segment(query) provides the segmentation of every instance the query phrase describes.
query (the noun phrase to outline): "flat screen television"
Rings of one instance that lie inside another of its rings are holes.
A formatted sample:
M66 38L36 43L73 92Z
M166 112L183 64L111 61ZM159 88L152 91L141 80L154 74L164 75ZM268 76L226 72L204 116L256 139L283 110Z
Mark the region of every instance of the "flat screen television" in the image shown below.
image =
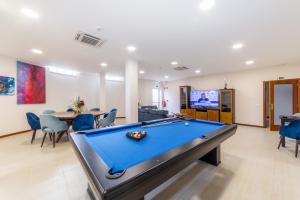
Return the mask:
M190 95L190 104L192 108L205 109L211 108L212 109L219 109L219 90L191 90Z

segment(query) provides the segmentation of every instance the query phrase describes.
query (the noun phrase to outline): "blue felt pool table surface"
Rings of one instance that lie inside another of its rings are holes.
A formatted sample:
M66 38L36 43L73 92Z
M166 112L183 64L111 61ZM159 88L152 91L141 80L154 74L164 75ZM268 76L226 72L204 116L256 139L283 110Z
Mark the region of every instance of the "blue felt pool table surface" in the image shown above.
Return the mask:
M221 128L226 125L221 123L195 120L189 120L186 126L186 121L182 121L175 123L165 124L157 126L146 127L142 127L141 123L97 130L87 131L84 135L84 139L102 159L113 172L121 171L144 161L148 160L182 145L192 141L197 138L201 138L208 135ZM147 136L140 141L136 141L125 136L128 131L139 131L143 130L147 132Z

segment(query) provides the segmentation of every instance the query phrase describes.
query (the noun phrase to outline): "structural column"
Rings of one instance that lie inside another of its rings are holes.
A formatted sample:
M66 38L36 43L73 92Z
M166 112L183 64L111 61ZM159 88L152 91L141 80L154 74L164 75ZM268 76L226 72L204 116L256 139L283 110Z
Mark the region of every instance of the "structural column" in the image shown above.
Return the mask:
M100 107L101 111L103 111L107 112L106 107L106 85L105 76L105 72L100 72L100 86L99 90L100 88L99 96L100 94L99 98L100 102L98 103L100 103Z
M130 59L126 61L125 68L125 102L126 118L126 122L129 123L134 123L138 121L138 65L137 61L133 59Z

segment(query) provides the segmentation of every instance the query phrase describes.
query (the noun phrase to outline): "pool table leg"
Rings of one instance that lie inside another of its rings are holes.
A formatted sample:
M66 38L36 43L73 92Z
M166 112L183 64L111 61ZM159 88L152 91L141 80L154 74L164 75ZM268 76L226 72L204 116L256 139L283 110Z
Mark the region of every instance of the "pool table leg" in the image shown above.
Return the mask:
M96 200L96 197L95 197L93 192L89 184L88 183L87 191L91 200Z
M201 158L199 159L213 165L217 166L221 163L221 159L220 146L219 144L218 146L209 152L204 156Z

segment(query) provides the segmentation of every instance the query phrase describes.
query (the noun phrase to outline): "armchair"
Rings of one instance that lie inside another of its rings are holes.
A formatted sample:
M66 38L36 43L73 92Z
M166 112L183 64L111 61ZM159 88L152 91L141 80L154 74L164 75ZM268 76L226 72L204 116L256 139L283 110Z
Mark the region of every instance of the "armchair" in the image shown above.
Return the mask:
M91 111L100 111L100 108L93 108L91 109L89 110Z
M43 113L44 114L51 114L55 113L55 110L47 109L48 110L44 110Z
M285 137L292 138L290 139L295 139L296 141L295 157L297 157L298 153L298 147L300 143L300 120L295 120L291 122L288 125L282 124L280 128L279 135L280 133L280 141L278 146L278 150L282 144L283 147L285 147Z
M47 133L51 137L52 134L53 145L53 149L55 146L55 134L61 134L61 137L65 132L68 136L68 126L66 122L62 121L60 121L57 117L50 115L49 115L45 114L47 115L42 115L40 116L41 128L44 133L43 141L42 142L41 147L43 146Z
M92 129L94 128L94 116L91 114L81 114L79 115L74 119L72 123L72 127L74 131L80 131Z
M74 112L73 108L69 108L65 111L68 112Z
M102 127L106 127L114 125L114 122L116 118L117 110L118 109L113 109L108 113L104 114L104 116L101 120L100 117L98 120L97 118L96 127L98 128Z
M28 123L33 131L31 142L32 145L34 138L35 140L36 132L37 130L41 129L40 121L39 117L34 114L34 113L29 112L27 113L26 114L26 115Z

